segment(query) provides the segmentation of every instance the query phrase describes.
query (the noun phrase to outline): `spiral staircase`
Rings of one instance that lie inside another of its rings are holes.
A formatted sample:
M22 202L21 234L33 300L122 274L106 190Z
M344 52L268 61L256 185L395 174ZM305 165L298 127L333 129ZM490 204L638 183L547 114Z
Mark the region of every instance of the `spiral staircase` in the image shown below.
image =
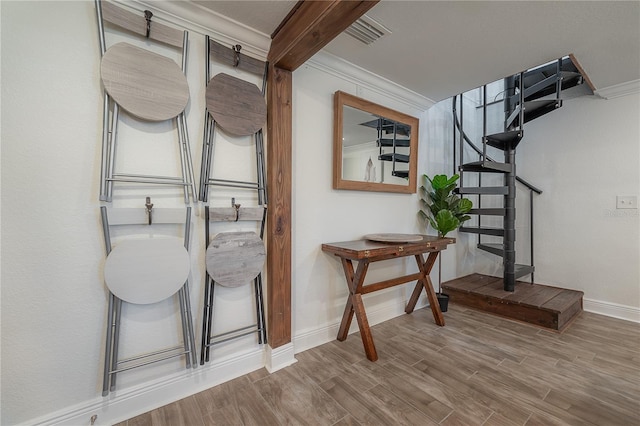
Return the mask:
M517 175L515 158L517 146L524 140L526 123L539 118L563 106L562 96L568 93L572 97L592 93L580 70L571 57L567 56L535 68L507 77L499 82L476 89L473 94L474 100L475 138L465 121L470 91L453 97L454 134L454 166L460 174L458 193L473 200L475 208L469 213L476 216L475 224L462 227L458 231L478 235L477 248L501 257L503 261L503 289L513 293L517 279L529 275L532 283L535 269L534 262L533 204L535 196L543 192ZM529 238L530 248L528 264L516 264L516 198L517 184L529 192ZM488 91L497 92L489 101ZM495 108L503 107L497 114ZM501 226L496 218L502 218ZM494 114L488 114L492 107ZM481 116L481 130L478 121Z

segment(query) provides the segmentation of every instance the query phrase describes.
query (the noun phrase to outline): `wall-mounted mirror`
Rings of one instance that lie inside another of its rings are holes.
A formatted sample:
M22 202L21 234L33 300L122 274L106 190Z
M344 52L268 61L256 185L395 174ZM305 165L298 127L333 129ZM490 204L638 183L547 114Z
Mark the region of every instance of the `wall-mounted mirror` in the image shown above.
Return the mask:
M416 193L417 146L418 142L418 119L343 92L337 91L334 95L334 140L333 189L340 189L408 193Z

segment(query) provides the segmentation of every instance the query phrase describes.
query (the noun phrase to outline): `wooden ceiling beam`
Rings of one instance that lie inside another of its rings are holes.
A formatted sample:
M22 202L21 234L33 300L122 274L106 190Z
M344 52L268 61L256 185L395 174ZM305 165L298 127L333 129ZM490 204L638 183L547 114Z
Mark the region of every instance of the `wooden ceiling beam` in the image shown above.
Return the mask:
M272 36L272 43L268 56L268 60L273 66L290 71L295 70L347 28L355 21L379 2L379 0L356 1L348 0L306 1L302 0L292 9L290 14L286 17Z
M339 34L379 1L328 0L324 1L299 1L274 33L268 59L270 63L267 86L267 185L269 192L267 216L267 316L269 345L275 349L291 342L291 320L292 192L292 127L293 95L292 72Z

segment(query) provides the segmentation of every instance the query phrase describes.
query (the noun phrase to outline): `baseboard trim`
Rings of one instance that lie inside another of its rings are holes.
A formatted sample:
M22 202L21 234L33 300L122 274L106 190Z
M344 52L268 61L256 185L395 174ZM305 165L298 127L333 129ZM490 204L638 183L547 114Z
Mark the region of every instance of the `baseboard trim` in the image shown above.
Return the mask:
M276 348L267 347L265 353L265 367L270 374L281 369L289 366L297 362L294 356L294 346L292 342Z
M583 307L584 311L595 313L611 317L625 320L640 323L640 308L634 307L608 302L599 301L590 299L583 298Z
M329 342L336 339L340 324L340 320L319 328L308 329L302 332L296 334L293 338L293 342L295 349L295 353L300 353L312 348ZM375 309L366 309L367 317L370 325L378 324L404 314L406 302L400 301L392 304L386 304ZM357 332L358 328L356 321L352 321L349 334ZM415 310L428 306L425 302L415 308Z
M120 422L218 385L264 367L266 348L260 348L239 355L235 354L231 357L214 364L210 363L204 366L198 366L194 369L168 376L158 380L120 391L115 391L106 397L99 397L45 416L27 421L23 425L89 425L92 416L97 415L95 426L109 425Z
M331 341L336 338L340 322L335 322L322 327L310 329L299 333L294 337L293 342L274 349L268 346L230 357L217 363L198 367L187 372L179 373L135 387L113 392L106 398L99 397L38 418L27 421L22 425L69 425L90 424L91 416L98 415L94 425L98 426L114 424L202 391L264 367L271 373L297 362L295 354ZM640 308L584 298L583 307L585 311L634 322L640 323ZM401 301L384 305L367 311L369 323L374 325L404 314L405 302ZM359 331L356 323L352 324L349 334ZM429 306L424 303L415 309Z

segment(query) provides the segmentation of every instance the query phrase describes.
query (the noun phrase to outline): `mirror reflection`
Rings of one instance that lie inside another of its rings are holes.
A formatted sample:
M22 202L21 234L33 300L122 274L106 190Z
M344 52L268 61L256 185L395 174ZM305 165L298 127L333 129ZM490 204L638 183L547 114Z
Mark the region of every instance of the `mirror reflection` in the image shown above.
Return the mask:
M335 92L334 188L394 192L415 193L416 183L416 168L418 119L406 115L342 92Z
M343 106L342 166L342 178L347 180L408 185L410 150L410 135L411 129L409 125L376 115L348 106Z

